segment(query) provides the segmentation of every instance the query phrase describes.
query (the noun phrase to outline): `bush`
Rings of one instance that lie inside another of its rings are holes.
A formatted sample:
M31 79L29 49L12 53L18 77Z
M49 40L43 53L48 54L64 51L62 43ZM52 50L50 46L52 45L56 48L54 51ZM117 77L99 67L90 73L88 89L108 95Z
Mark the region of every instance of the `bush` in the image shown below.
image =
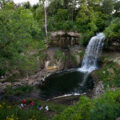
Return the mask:
M120 102L119 104L120 96L120 92L119 90L115 92L107 92L106 94L95 100L94 101L94 107L95 108L91 109L90 114L90 120L116 120L117 116L118 118L120 114Z
M98 80L103 81L105 88L114 87L120 87L120 73L119 75L120 72L119 65L118 65L115 63L111 62L107 62L104 66L104 68L99 69L96 73L98 77Z
M104 32L107 38L113 38L118 37L116 38L120 37L120 19L118 18L117 18L113 20L110 25L106 28Z
M23 86L19 86L21 87L14 88L10 86L9 86L5 88L4 96L9 96L10 94L10 96L14 95L12 96L17 95L22 95L26 93L30 93L34 88L33 86L25 85Z
M114 92L108 91L107 93L100 97L96 99L90 99L86 97L81 97L79 101L75 106L69 107L66 109L65 110L65 111L60 114L56 116L55 116L53 120L114 120L118 117L120 116L120 90Z

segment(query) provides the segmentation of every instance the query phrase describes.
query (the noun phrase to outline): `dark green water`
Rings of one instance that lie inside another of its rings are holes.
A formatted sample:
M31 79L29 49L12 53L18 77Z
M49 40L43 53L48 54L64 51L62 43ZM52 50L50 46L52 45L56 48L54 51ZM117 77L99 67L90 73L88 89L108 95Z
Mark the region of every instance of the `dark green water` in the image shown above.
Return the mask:
M66 72L57 73L50 76L45 79L45 81L44 81L42 86L40 86L40 92L41 90L40 94L41 98L45 99L49 99L54 97L61 96L67 94L75 94L75 93L79 94L86 93L91 89L93 88L93 80L91 76L90 75L88 76L86 81L84 85L84 86L79 85L82 83L82 82L84 78L84 73L77 71L64 71Z

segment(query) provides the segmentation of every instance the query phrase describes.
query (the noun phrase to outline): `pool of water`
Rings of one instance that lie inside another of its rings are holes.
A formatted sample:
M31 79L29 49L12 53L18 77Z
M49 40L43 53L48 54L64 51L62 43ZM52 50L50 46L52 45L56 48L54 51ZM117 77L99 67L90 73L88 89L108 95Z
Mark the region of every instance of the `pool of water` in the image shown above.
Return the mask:
M59 96L72 94L73 95L77 95L81 94L86 93L91 89L93 88L93 80L91 76L89 74L88 76L85 83L83 84L85 85L81 85L82 81L83 82L85 75L85 73L80 72L76 70L72 70L70 71L66 71L50 75L50 76L46 78L42 85L40 87L40 94L41 98L46 99L48 99Z

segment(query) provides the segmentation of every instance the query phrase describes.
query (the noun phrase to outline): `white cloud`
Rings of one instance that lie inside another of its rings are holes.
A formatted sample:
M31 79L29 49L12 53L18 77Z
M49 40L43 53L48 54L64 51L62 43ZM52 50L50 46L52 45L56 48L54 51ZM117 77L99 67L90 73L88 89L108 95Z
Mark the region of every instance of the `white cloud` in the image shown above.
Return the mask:
M15 4L16 3L17 4L29 1L31 4L32 5L33 5L39 2L39 0L13 0Z

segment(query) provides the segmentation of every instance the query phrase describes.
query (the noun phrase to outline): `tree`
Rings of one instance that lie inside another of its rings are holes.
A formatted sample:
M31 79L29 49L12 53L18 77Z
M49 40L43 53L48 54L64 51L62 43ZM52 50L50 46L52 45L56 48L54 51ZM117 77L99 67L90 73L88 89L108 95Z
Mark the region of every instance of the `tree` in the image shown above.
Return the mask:
M46 36L46 38L48 34L47 25L47 10L48 0L39 0L40 4L42 4L44 9L44 14L45 20L45 24L44 24Z
M16 7L13 2L9 2L4 4L4 8L3 6L0 10L0 59L0 76L5 74L6 71L11 70L11 71L15 69L20 70L23 72L23 68L24 70L26 69L21 67L24 66L25 68L25 64L28 64L28 62L26 62L26 60L25 56L22 56L21 53L25 52L25 51L29 44L30 45L35 36L40 30L40 29L37 23L34 19L31 10L27 9L26 9L23 7Z

